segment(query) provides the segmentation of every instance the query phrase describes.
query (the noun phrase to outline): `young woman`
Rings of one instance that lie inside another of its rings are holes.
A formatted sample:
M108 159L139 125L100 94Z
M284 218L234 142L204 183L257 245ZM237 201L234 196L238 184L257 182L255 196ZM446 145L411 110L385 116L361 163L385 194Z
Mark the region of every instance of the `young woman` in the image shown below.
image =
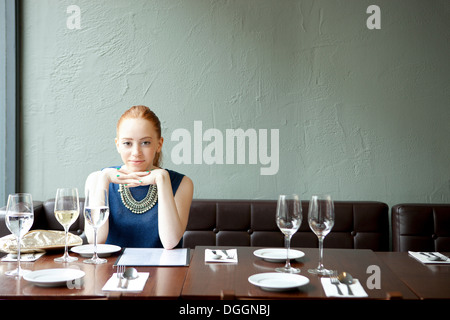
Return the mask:
M108 220L98 231L98 243L106 243L113 244L123 247L162 247L168 249L181 246L181 240L187 224L193 193L193 183L188 177L174 171L160 168L161 151L164 139L161 135L161 126L158 117L148 108L144 106L133 106L122 115L117 124L117 136L115 140L117 150L122 158L123 165L104 169L90 174L86 181L86 190L103 188L109 191L109 200L110 212ZM93 243L93 230L86 222L85 231L89 242Z

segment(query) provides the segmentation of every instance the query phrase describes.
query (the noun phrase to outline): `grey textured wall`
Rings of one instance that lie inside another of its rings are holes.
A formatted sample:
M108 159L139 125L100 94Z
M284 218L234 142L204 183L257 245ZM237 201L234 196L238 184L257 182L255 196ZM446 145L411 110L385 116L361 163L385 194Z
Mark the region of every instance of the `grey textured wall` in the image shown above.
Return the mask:
M58 187L76 186L83 190L85 177L92 171L121 162L114 145L116 122L122 112L132 105L146 104L158 114L163 123L164 149L164 166L188 175L195 181L195 198L260 198L275 199L279 193L297 192L306 200L315 192L330 192L335 199L378 200L393 204L401 202L447 202L450 196L450 63L450 1L381 0L375 1L353 0L243 0L227 1L187 0L114 0L90 1L24 0L23 5L23 41L22 80L23 133L21 173L22 191L31 192L36 200L53 197ZM257 133L258 145L243 145L235 148L246 152L245 164L226 162L226 130L240 129ZM262 147L260 129L266 129L269 142L272 130L278 130L279 168L274 174L262 175L261 151L270 155L272 144ZM191 136L191 163L175 164L176 151L187 144L187 138L172 141L173 132L188 132ZM365 12L370 4L377 4L381 10L381 30L369 30L365 22L371 15ZM81 9L81 29L69 29L66 22L72 15L65 10L74 3ZM249 151L259 153L255 163L250 163ZM195 133L195 121L202 126Z

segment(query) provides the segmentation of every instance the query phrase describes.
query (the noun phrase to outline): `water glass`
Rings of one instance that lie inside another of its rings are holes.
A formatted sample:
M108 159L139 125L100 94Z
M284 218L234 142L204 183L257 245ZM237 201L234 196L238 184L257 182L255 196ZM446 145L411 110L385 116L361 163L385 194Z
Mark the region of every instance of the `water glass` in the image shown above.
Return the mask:
M108 195L107 190L103 189L99 190L86 190L85 208L84 213L85 219L93 229L94 233L94 253L92 258L83 261L84 263L95 264L102 264L107 262L107 260L98 257L97 250L97 233L99 228L105 223L109 216L109 210Z
M8 196L5 220L7 227L16 238L17 242L17 257L18 267L11 271L6 272L6 275L11 276L20 277L31 271L29 270L25 270L21 268L20 260L21 256L21 243L23 236L31 229L34 219L34 209L31 194L25 193L20 193L18 194L12 194Z

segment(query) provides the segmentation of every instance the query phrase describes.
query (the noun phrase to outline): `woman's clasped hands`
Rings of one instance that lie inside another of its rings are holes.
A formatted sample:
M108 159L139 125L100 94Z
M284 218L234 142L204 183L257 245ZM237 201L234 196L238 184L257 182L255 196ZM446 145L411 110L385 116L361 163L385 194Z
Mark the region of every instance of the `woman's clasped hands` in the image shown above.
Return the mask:
M159 171L166 171L162 169L156 169L148 171L140 172L132 172L127 170L126 166L123 166L119 168L110 168L105 170L108 172L105 172L108 177L109 181L116 184L121 184L128 188L147 185L156 184L157 177L162 173Z

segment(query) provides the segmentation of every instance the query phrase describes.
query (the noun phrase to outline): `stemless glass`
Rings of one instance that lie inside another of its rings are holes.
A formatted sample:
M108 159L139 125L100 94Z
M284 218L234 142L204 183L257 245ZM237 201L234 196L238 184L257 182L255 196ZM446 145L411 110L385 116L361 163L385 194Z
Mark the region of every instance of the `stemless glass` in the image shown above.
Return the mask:
M291 267L290 262L289 253L291 237L295 234L299 228L301 224L302 220L302 215L299 197L295 194L291 195L280 195L278 199L277 205L276 220L277 225L282 232L285 236L286 253L287 253L286 263L284 267L274 269L278 272L289 273L299 273L300 269Z
M319 263L317 268L308 270L311 274L325 275L329 275L333 272L323 267L323 241L325 237L331 230L334 224L334 205L330 195L313 195L311 200L309 204L308 219L309 225L312 231L317 235L319 242Z
M56 193L55 202L54 213L57 220L63 227L65 232L65 248L64 255L58 258L55 258L54 261L59 262L64 262L64 263L76 261L79 259L76 257L69 256L68 251L68 234L70 226L78 219L79 215L79 197L77 188L58 188Z
M102 190L86 190L85 208L84 213L85 219L93 229L94 233L94 253L92 258L83 261L84 263L95 264L100 264L108 262L106 259L99 258L97 252L97 233L98 229L103 225L108 218L109 214L109 210L108 197L107 190L102 189Z
M34 220L34 209L31 194L23 193L19 194L13 194L8 196L8 199L5 219L6 225L11 232L17 239L17 257L18 267L14 270L6 272L6 275L20 277L31 271L22 269L20 264L21 250L21 239L30 229Z

